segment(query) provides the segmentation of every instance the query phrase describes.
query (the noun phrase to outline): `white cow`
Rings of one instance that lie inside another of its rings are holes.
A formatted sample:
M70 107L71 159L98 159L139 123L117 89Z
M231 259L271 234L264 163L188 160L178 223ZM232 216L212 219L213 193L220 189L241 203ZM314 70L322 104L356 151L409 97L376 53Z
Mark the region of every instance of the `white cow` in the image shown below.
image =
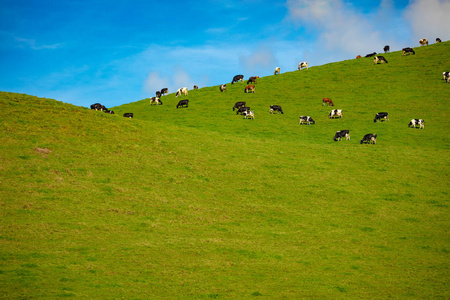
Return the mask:
M308 67L307 62L300 62L298 68L300 70L302 70L304 68L308 69Z
M334 109L336 110L332 110L329 114L328 117L330 118L337 117L341 118L343 117L342 113L342 109Z
M280 67L276 67L275 70L274 75L280 74Z
M176 97L177 97L183 93L183 94L187 96L188 95L188 91L187 87L183 87L179 89L178 89L176 93Z
M418 125L420 129L424 129L424 120L422 119L412 119L408 125L408 127L411 127L416 128L416 125Z
M243 114L245 119L249 118L254 120L254 111L244 111Z

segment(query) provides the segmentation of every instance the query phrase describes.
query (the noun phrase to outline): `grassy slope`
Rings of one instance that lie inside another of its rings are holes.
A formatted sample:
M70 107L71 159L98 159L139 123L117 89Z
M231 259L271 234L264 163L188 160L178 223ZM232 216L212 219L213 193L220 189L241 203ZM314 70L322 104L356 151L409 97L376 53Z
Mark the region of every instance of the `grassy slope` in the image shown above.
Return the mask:
M164 105L148 107L148 99L113 108L117 115L108 115L48 99L9 93L0 93L1 142L0 147L1 226L0 245L0 293L9 298L75 297L94 298L243 298L258 296L270 298L329 297L385 298L389 297L448 298L448 259L450 249L448 234L448 157L449 139L447 98L450 86L441 80L441 72L450 68L448 56L450 42L415 49L416 56L402 57L398 51L385 55L388 65L373 65L371 59L350 60L259 79L255 94L243 94L244 84L228 85L227 93L220 93L217 86L189 92L190 108L175 109L178 99L173 94L163 97ZM256 120L244 120L231 111L234 102L245 100L255 112ZM331 108L321 106L322 97L330 97L344 113L344 119L331 120L326 117ZM349 128L352 141L333 142L334 131ZM378 133L377 145L360 145L359 141L365 133ZM311 115L318 123L313 126L298 126L298 115ZM425 130L407 128L410 118L425 118ZM390 122L372 123L375 112L389 111ZM285 115L269 115L269 104L282 104ZM44 156L36 152L35 147L48 147L53 152ZM134 120L119 117L125 112L134 112Z

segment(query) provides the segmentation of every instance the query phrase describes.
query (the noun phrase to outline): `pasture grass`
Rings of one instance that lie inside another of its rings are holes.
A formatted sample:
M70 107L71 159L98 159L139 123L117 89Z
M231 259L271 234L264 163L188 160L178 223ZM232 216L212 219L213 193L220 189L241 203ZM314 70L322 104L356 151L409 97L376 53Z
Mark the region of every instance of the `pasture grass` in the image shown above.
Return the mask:
M127 298L133 299L288 298L418 298L449 298L449 180L448 84L443 83L442 72L450 68L448 56L450 42L415 48L416 55L402 57L399 51L385 54L388 64L373 65L372 59L349 60L260 78L254 94L244 94L245 83L227 84L228 92L221 93L218 86L189 91L189 97L162 96L162 106L149 106L148 98L113 108L116 114L110 115L54 100L4 92L0 93L1 158L0 169L0 294L7 298ZM245 101L255 112L255 120L246 120L231 110L236 101ZM343 119L327 119L331 107L322 106L322 97L332 98L336 109L344 109ZM378 133L377 145L360 145L359 140L367 133ZM333 142L334 132L350 129L351 141ZM425 119L425 130L406 127L412 117ZM373 123L374 114L383 111L389 112L389 122ZM317 121L315 125L298 125L299 115L309 115ZM271 115L268 108L272 104L282 105L285 114ZM175 109L178 100L190 99L189 108ZM121 117L124 112L134 112L134 120ZM48 148L52 153L41 153L38 148Z

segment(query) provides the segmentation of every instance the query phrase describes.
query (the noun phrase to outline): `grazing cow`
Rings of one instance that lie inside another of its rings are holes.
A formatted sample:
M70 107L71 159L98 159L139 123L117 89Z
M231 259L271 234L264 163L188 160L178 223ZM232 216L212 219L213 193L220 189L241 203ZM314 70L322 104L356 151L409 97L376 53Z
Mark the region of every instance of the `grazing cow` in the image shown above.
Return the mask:
M450 72L443 72L443 80L448 83L450 83Z
M108 109L103 105L99 104L101 103L96 103L94 104L93 104L90 106L91 110L97 110L104 111Z
M388 113L386 112L381 112L377 113L374 119L374 122L377 122L379 119L380 123L384 118L385 121L389 121Z
M374 56L378 53L374 52L370 54L368 54L365 56L366 58Z
M194 90L198 90L198 86L194 85L193 88Z
M234 106L233 107L233 111L235 111L235 109L242 107L244 107L246 104L246 102L236 102Z
M383 63L388 63L388 61L382 56L375 56L374 59L373 63L376 64L380 63L378 62Z
M254 121L254 111L244 111L243 114L245 119L253 119Z
M235 76L234 76L232 81L231 84L234 84L234 82L238 82L239 81L243 82L244 81L243 77L244 79L244 75L237 75Z
M413 48L409 47L405 47L407 48L403 48L402 51L402 56L405 56L407 53L408 55L412 53L414 56L415 54L415 50L414 52Z
M383 49L385 53L390 52L390 46L388 45L386 45Z
M252 83L257 83L257 78L258 80L259 76L253 76L252 78L251 76L247 82L247 84Z
M349 130L339 130L341 131L337 131L333 139L334 139L334 141L342 140L342 138L346 137L346 140L350 140L350 137Z
M220 90L222 92L227 90L226 84L222 84L222 86L221 84L219 88Z
M150 100L150 105L156 104L155 105L161 104L159 105L162 105L163 104L159 97L151 97Z
M165 88L161 89L160 94L161 92L161 96L165 94L168 94L168 88Z
M300 62L298 66L298 70L302 70L304 68L308 69L308 67L307 62Z
M176 93L176 97L177 97L182 94L184 94L186 96L188 95L188 91L187 87L183 87L179 89L178 89Z
M411 127L416 128L416 125L418 125L420 129L424 129L424 120L422 119L412 119L408 125L408 127Z
M133 118L133 113L125 113L124 112L123 117L129 118Z
M110 110L108 110L108 109L103 112L110 114L114 114L114 111Z
M421 46L426 45L428 45L428 41L425 37L424 39L420 39L419 42L419 43Z
M329 98L323 98L323 103L322 105L328 104L326 105L330 106L334 106L334 105L333 101Z
M332 110L329 114L328 117L331 118L332 118L336 117L341 118L343 117L342 113L342 109L334 109L336 110Z
M362 58L362 57L363 56L359 55L355 58L357 59Z
M309 116L300 116L300 118L299 125L303 125L301 124L306 123L308 125L310 125L310 123L315 124L315 121Z
M376 142L377 134L366 134L360 142L360 144L366 143L371 144L376 144Z
M189 100L187 99L183 100L180 100L176 107L177 107L177 109L180 107L188 107Z
M250 111L250 107L242 106L243 107L239 107L236 112L236 116L237 114L241 114L241 116L244 112L249 111Z
M276 67L274 73L274 75L280 74L280 67Z
M270 113L273 114L275 110L277 113L278 115L281 111L281 114L285 114L284 113L281 107L282 106L277 105L270 105Z
M156 97L159 98L161 97L161 92L160 91L156 91Z
M436 38L436 43L440 43L441 41L441 39L440 38Z
M250 93L248 92L254 93L255 91L255 86L253 85L247 85L245 88L245 93Z

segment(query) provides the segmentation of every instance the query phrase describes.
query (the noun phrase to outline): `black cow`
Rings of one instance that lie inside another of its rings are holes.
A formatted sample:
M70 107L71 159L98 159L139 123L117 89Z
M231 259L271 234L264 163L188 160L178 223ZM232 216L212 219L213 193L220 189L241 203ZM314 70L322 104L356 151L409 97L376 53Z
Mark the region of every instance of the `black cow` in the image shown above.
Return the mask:
M440 43L441 41L441 39L440 38L436 38L436 43Z
M412 53L414 55L415 55L415 51L412 49L414 48L408 47L404 48L402 50L402 56L406 55L407 53L408 55Z
M187 99L183 100L180 100L178 104L177 105L177 109L180 107L188 107L189 100Z
M133 113L125 113L124 112L123 117L129 118L133 118Z
M161 89L160 94L161 92L161 96L165 94L168 94L168 88L165 88Z
M235 109L242 107L244 107L246 104L246 102L236 102L233 108L233 111L235 111Z
M281 107L282 106L277 105L270 105L270 113L272 114L276 111L278 115L281 112L283 115L284 113Z
M99 104L101 103L96 103L94 104L93 104L90 106L91 110L97 110L104 111L108 109L103 105Z
M250 111L250 107L242 106L241 108L240 106L237 110L236 114L241 114L241 115L245 112L246 112Z
M378 53L374 52L370 54L368 54L364 57L367 57L365 58L370 57L374 56Z
M389 52L390 50L390 46L388 45L386 45L383 49L385 53Z
M350 137L349 130L339 130L341 131L337 131L333 139L335 140L333 141L337 141L340 140L345 137L347 139L345 140L350 140Z
M244 75L238 75L234 76L232 81L231 84L234 84L232 83L240 81L243 82L244 80Z
M366 143L371 144L376 144L376 142L377 134L366 134L360 142L360 144Z
M377 113L374 119L374 122L377 122L379 120L381 123L382 119L385 119L387 121L389 121L388 113L386 112L381 112Z
M443 80L448 83L450 83L450 72L445 72L441 73L443 74Z
M161 92L160 91L156 91L156 97L159 98L161 97Z
M114 111L110 110L106 110L104 111L105 113L114 114Z
M304 123L307 123L307 125L310 125L310 123L315 124L315 121L309 116L300 116L299 126L300 125Z

